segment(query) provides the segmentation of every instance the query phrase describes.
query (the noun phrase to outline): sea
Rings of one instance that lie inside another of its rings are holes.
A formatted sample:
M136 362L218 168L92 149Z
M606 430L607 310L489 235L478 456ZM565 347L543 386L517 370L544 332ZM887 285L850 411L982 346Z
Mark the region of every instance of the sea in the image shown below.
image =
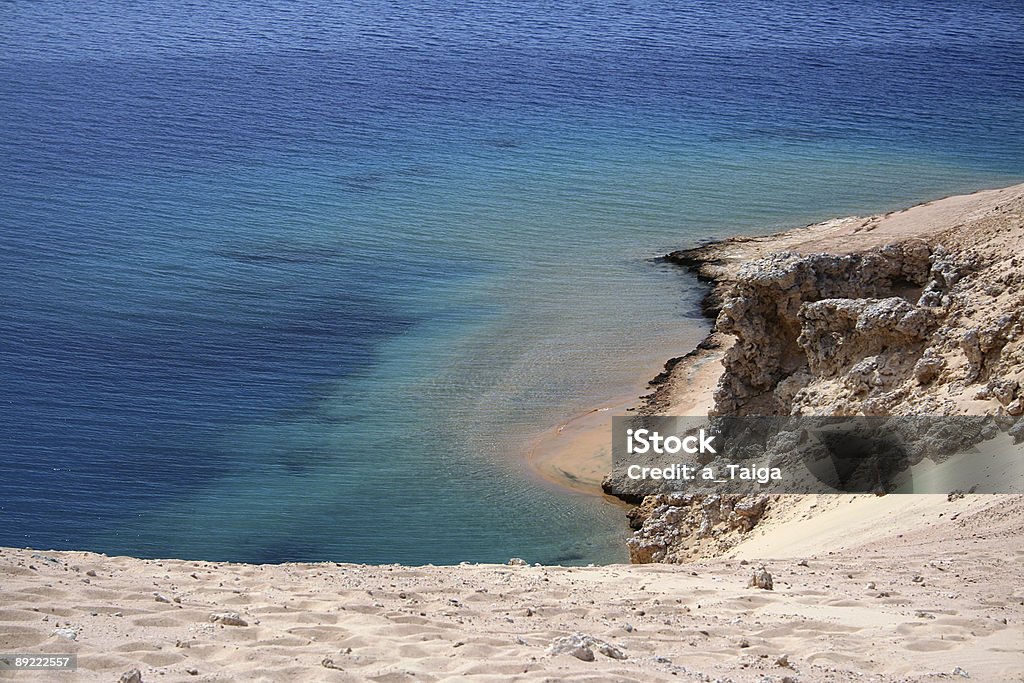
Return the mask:
M493 3L470 0L303 2L70 2L0 2L0 545L241 562L321 561L412 564L507 561L576 564L626 562L624 509L599 497L564 490L531 474L524 457L538 434L614 397L637 395L666 358L689 351L708 327L698 310L701 285L656 257L715 238L761 233L845 215L878 213L943 196L1024 181L1024 8L1020 0L627 0Z

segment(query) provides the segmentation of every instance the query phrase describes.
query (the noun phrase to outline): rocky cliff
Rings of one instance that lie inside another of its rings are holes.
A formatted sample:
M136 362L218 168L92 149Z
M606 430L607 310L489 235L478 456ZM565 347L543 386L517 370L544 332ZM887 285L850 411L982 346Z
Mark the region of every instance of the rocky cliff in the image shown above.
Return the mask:
M671 415L680 405L695 405L688 380L695 363L721 362L721 373L706 406L709 415L946 415L965 414L1022 415L1024 409L1024 191L1024 185L943 200L883 216L842 219L762 238L732 239L668 255L667 259L693 271L711 287L703 308L716 322L707 340L694 352L667 365L640 412ZM629 548L634 562L684 561L696 555L720 552L735 544L772 506L774 501L674 495L648 497L629 517L636 531ZM618 484L611 476L604 488L614 495Z

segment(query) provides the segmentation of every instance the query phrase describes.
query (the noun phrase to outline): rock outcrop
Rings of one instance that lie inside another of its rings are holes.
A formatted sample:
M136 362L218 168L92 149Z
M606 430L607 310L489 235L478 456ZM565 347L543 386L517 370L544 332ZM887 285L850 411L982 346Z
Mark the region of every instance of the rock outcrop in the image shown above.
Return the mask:
M929 242L918 238L861 253L840 255L780 253L745 265L717 317L716 330L736 338L724 359L724 371L714 397L714 415L844 415L953 414L965 412L965 399L993 398L992 412L1016 411L1024 350L1021 344L1024 327L1024 261L973 231L957 230ZM964 395L975 384L973 397Z
M738 542L742 535L754 528L768 508L769 496L714 495L673 493L647 496L640 505L628 512L629 523L636 533L627 541L631 561L638 564L654 562L679 563L726 551Z

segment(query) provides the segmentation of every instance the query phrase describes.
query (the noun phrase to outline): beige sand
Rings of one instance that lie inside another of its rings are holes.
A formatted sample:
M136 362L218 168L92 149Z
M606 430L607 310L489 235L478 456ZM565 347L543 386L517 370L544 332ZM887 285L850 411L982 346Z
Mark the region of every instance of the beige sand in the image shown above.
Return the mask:
M328 681L501 680L641 681L760 680L837 681L960 680L951 674L958 666L977 681L1024 681L1024 537L1019 533L1024 504L1019 497L973 496L950 502L944 497L855 497L805 499L776 524L761 526L734 558L682 566L656 565L579 568L496 566L422 567L301 564L259 566L166 560L152 561L75 552L0 551L0 652L76 652L80 668L75 674L1 673L3 680L114 681L125 671L138 667L144 681L213 680ZM618 661L597 653L592 663L546 652L553 640L579 631L619 647L628 658ZM773 591L746 587L754 564L764 562L774 576ZM248 626L211 624L211 614L236 611ZM54 634L59 629L74 629L76 641Z
M553 485L571 490L600 496L617 503L618 499L605 495L601 488L601 481L611 468L611 416L628 414L643 397L629 397L607 402L550 429L536 437L527 456L526 463L530 473ZM711 407L714 388L721 373L721 350L704 352L692 362L681 365L672 378L673 394L673 415L705 415ZM655 391L647 401L652 402L660 393Z

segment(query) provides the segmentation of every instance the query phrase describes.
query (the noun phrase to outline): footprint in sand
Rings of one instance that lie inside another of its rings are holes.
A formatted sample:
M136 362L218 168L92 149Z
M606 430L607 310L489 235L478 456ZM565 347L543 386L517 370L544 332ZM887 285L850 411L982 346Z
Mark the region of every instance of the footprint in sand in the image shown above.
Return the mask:
M37 628L24 626L10 625L4 625L0 634L0 651L9 652L15 652L21 649L35 646L47 640L49 635L40 632Z
M942 640L913 640L905 642L904 649L917 652L934 652L948 650L956 646L956 643Z

